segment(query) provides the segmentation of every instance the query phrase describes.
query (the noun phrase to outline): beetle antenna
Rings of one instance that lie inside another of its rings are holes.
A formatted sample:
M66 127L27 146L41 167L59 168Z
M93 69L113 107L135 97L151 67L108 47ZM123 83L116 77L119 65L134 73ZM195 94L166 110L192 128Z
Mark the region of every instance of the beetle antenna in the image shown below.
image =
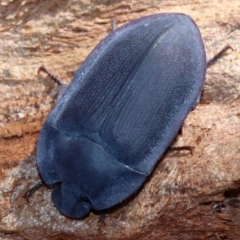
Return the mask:
M31 188L24 194L23 199L24 197L27 201L28 202L29 202L29 198L39 189L45 185L46 184L42 181L39 182Z

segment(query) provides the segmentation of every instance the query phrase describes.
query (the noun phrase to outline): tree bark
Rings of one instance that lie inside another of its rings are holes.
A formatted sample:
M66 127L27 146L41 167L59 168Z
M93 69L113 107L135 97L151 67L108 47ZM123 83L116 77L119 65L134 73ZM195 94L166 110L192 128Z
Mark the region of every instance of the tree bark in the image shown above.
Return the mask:
M154 239L169 240L206 239L210 240L240 239L240 149L239 145L240 139L240 59L239 55L240 43L239 17L240 5L238 0L220 1L188 1L133 0L129 1L89 0L50 1L40 0L7 0L0 3L0 156L0 239L52 239ZM107 211L106 224L98 223L99 213L92 213L83 220L72 220L60 214L51 201L51 190L44 187L35 193L28 204L22 197L27 190L39 181L34 154L37 137L45 118L53 106L58 90L52 81L43 73L37 74L38 68L43 64L68 85L74 73L97 43L111 31L111 21L115 18L118 26L138 17L160 12L179 12L189 14L196 22L203 36L208 59L228 43L233 47L234 51L229 50L217 63L207 70L207 74L200 104L189 115L184 123L182 135L177 136L174 145L179 146L190 145L195 147L193 155L186 152L166 152L152 174L137 193L119 206Z

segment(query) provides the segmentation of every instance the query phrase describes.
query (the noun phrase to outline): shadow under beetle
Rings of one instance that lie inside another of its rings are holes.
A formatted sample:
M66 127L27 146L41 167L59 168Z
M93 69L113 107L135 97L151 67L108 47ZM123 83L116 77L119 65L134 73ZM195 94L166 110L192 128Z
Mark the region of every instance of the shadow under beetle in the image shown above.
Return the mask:
M46 184L54 187L52 193L52 199L57 209L64 215L75 218L81 218L88 214L92 209L97 210L107 209L123 201L137 190L152 171L155 165L176 136L189 112L194 108L198 101L204 81L207 64L203 42L199 31L193 20L188 15L173 13L166 13L147 16L130 22L115 30L99 43L76 72L72 81L48 116L41 130L37 145L37 162L40 174Z

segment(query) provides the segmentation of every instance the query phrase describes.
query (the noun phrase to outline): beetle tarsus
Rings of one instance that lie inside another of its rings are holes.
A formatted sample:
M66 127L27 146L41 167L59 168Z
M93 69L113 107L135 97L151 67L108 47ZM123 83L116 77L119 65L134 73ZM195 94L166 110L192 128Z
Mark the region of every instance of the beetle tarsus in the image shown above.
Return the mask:
M190 152L191 154L192 156L193 154L193 149L196 147L192 146L178 146L180 147L175 146L171 146L170 145L169 150L174 151L179 151L186 150Z
M228 43L226 46L222 48L219 52L207 61L207 67L209 67L213 65L218 59L222 57L222 56L228 49L232 49L233 51L233 49Z

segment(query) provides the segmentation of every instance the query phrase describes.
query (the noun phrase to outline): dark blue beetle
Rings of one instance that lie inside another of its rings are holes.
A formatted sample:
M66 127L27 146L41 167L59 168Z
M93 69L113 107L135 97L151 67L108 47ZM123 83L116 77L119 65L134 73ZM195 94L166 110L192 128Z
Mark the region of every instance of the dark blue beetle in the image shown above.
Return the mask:
M206 69L206 59L204 47L199 30L191 18L183 14L168 13L148 16L131 22L114 31L100 42L77 71L71 83L67 88L47 118L40 134L37 146L37 161L40 173L45 183L54 186L52 193L52 200L59 211L65 215L76 218L81 218L88 214L91 209L100 210L107 209L121 202L132 194L141 186L156 164L166 149L171 143L181 127L186 117L196 104L203 85Z

